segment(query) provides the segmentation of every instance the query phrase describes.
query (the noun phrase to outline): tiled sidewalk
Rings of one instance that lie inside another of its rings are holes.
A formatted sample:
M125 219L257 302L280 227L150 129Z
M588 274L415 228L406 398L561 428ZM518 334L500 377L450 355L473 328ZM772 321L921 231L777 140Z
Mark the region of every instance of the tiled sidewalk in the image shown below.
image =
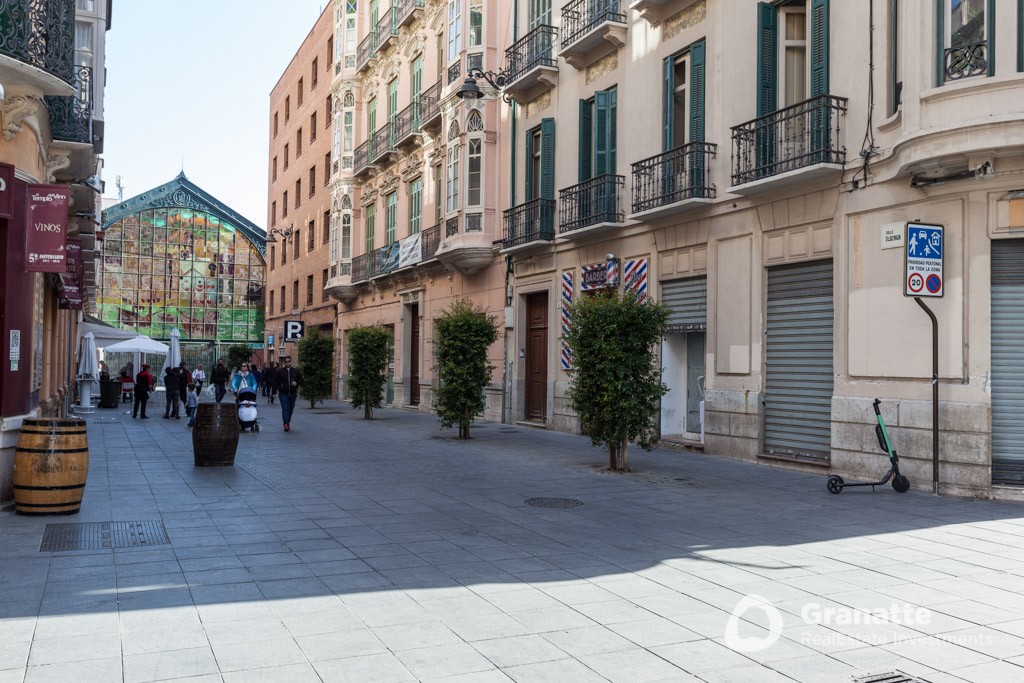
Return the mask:
M261 405L262 433L242 435L235 468L195 469L185 420L162 420L162 405L144 422L103 410L90 419L91 466L83 511L78 517L33 518L0 513L0 681L413 681L843 681L896 669L933 681L1024 681L1024 506L897 493L889 489L828 495L822 478L694 454L630 451L634 474L605 474L606 456L581 437L496 424L477 424L472 441L460 442L428 415L384 409L372 423L340 403L312 410L300 404L290 433L282 433L278 406ZM160 520L172 543L146 548L50 553L38 551L47 523ZM772 607L745 611L735 623L739 639L780 637L766 649L751 651L726 636L731 612L749 595L762 596ZM569 509L537 508L523 502L534 497L573 498L583 505Z

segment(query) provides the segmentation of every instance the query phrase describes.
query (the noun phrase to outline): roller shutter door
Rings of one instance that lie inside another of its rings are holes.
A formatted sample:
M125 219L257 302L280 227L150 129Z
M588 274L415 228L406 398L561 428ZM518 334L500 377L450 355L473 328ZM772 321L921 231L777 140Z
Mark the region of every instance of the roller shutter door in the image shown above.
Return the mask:
M992 450L992 477L994 482L1024 484L1024 240L998 240L992 242L991 340Z
M834 384L833 357L834 314L832 260L775 267L768 270L764 449L766 453L799 456L822 460L829 460L831 443L831 402Z
M667 325L668 332L677 332L706 329L707 313L707 278L702 276L661 283L661 302L671 310Z

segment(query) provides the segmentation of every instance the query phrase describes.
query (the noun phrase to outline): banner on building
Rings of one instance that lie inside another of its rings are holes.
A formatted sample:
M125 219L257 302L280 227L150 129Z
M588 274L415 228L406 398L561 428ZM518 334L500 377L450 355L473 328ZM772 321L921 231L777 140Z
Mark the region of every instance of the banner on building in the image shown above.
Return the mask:
M612 259L607 261L594 264L589 264L581 266L581 280L580 287L581 291L590 291L605 288L616 288L618 285L618 263L617 259Z
M58 303L60 309L75 310L83 310L84 265L82 250L82 241L78 239L68 239L66 249L66 272L59 275L60 283Z
M401 240L400 244L399 267L405 267L420 262L422 258L421 237L421 233L417 233Z
M13 185L15 167L8 164L0 163L0 217L6 218L10 218L12 214L11 209L11 198L14 190Z
M27 194L28 204L26 232L26 272L44 272L61 274L66 272L66 238L68 218L69 198L68 185L29 185Z

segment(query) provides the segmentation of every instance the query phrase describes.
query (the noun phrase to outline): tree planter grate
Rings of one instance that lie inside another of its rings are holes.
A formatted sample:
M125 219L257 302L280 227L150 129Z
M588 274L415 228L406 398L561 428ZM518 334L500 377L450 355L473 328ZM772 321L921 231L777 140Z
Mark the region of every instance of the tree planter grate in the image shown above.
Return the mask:
M54 524L46 525L39 552L52 552L142 547L171 544L162 522L150 521L131 521L125 522L78 523Z
M526 500L525 503L530 506L543 508L564 509L578 507L583 505L582 501L566 498L532 498Z

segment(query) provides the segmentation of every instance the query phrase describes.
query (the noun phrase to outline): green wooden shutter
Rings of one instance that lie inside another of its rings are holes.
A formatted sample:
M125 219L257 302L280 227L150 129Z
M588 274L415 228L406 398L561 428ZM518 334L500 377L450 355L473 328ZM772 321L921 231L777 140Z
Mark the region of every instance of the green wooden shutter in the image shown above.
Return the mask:
M674 71L675 55L664 59L663 66L663 151L670 151L674 146L673 132L674 128Z
M608 158L606 172L612 174L616 174L617 164L617 88L613 88L608 91L609 95L608 110L608 131L607 140Z
M553 200L555 196L554 184L555 142L555 118L544 118L541 122L541 165L540 198Z
M690 47L690 121L689 142L703 142L705 138L705 75L706 43L702 39Z
M811 0L811 9L810 25L811 33L811 81L810 96L812 97L829 94L829 0Z
M940 86L944 84L945 80L945 13L946 0L936 0L936 86Z
M995 75L996 39L995 22L996 24L995 4L995 0L987 0L986 9L987 31L986 29L987 49L986 53L987 59L987 76L991 77ZM1018 41L1024 40L1024 36L1018 35Z
M1017 40L1018 44L1017 59L1017 66L1018 72L1024 71L1024 0L1018 0L1017 25Z
M758 26L759 46L757 62L758 81L757 118L763 117L777 109L777 77L776 73L777 55L777 12L775 7L769 3L761 2L758 6Z
M609 172L609 107L610 95L609 91L596 91L594 99L594 166L593 173L595 177Z
M578 150L579 156L579 181L583 182L591 178L593 174L592 159L593 142L592 137L592 103L587 100L579 100L579 146Z
M534 130L526 130L526 168L525 191L525 200L530 201L537 198L536 189L537 180L534 176L534 170L533 161L535 152L534 147Z

